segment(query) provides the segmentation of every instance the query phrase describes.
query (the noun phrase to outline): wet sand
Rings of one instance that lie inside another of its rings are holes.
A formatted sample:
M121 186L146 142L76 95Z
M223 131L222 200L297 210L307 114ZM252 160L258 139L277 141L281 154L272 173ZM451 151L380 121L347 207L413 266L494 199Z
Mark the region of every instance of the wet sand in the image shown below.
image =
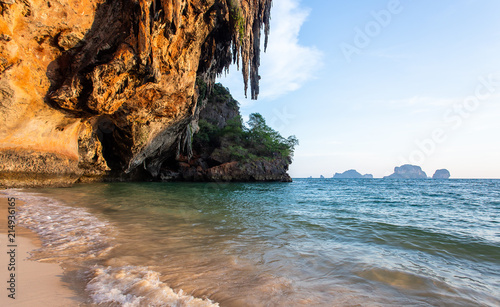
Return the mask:
M0 289L0 306L83 306L81 301L76 292L72 290L69 282L64 281L63 270L58 264L52 263L45 263L29 260L29 252L40 247L41 243L36 234L25 228L15 226L16 233L15 242L16 246L15 279L15 300L8 297L10 293L5 286L10 278L12 271L8 271L8 265L10 260L7 234L8 228L7 218L8 214L8 203L7 201L8 191L0 191L0 280L2 281ZM16 199L16 207L22 206L22 202Z

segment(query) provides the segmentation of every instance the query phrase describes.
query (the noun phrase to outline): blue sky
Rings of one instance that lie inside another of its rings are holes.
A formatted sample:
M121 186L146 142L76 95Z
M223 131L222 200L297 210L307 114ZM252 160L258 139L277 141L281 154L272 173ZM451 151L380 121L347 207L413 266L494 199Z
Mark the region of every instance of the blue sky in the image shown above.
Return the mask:
M334 173L352 169L379 177L391 174L394 167L406 163L420 165L430 177L437 168L448 168L454 178L500 178L500 8L500 1L445 0L441 1L422 0L321 1L273 0L271 31L267 53L262 53L261 68L261 93L257 102L244 99L241 73L233 66L229 75L219 79L240 103L244 118L255 111L261 113L270 125L286 136L294 134L300 139L289 174L293 177L332 177Z

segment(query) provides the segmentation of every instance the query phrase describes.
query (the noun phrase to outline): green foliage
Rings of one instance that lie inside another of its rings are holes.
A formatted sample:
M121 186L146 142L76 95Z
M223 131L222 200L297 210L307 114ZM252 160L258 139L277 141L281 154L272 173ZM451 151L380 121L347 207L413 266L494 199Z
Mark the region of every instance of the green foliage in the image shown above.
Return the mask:
M226 102L228 106L234 109L238 108L238 101L235 100L230 93L230 91L220 83L216 83L213 87L211 95L212 98L222 100Z
M232 99L232 97L228 89L223 86L222 84L218 83L216 83L213 87L212 93L212 97L217 97L218 99L222 99L227 100Z
M199 121L200 130L195 136L195 141L199 144L200 148L212 148L212 150L224 144L225 146L219 150L222 155L228 157L233 161L251 161L259 158L273 159L277 158L290 159L293 155L294 149L298 142L297 138L294 135L287 138L282 137L279 133L267 125L264 118L259 113L252 113L247 124L248 128L244 125L240 116L227 121L227 125L221 129L204 120Z
M244 35L245 35L245 19L242 14L239 2L238 0L229 0L230 15L231 21L234 26L234 30L238 32L239 36L239 40L240 44L242 43Z
M214 125L203 119L201 119L198 123L200 129L195 135L193 139L193 143L197 143L202 148L217 147L219 144L220 130Z
M264 118L258 113L251 114L248 122L249 130L249 138L253 143L256 150L256 154L263 156L267 156L271 155L274 156L278 155L284 158L293 156L293 152L296 145L298 145L298 139L294 136L290 136L287 140L276 131L267 125Z
M236 24L236 29L237 27L239 34L239 38L241 44L245 35L245 20L241 14L241 12L239 11Z
M198 95L199 93L198 102L199 102L203 100L207 97L208 91L208 87L206 83L201 78L197 78L196 80L196 84L198 88Z
M229 152L231 159L232 160L236 161L240 161L245 160L248 156L248 150L239 145L232 145L228 147L227 150Z

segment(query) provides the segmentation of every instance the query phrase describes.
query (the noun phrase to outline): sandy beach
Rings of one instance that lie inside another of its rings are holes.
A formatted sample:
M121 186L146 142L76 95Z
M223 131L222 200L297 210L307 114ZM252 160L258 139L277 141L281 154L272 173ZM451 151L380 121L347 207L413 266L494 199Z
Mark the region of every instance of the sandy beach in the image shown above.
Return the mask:
M82 303L76 293L71 288L71 283L64 281L63 270L57 263L45 263L29 260L29 252L40 247L41 243L37 235L28 229L20 227L16 225L15 248L15 300L9 297L10 292L5 286L10 278L10 274L14 271L8 271L8 265L11 259L9 253L11 247L8 247L8 225L7 221L8 211L8 204L6 194L0 194L0 236L1 240L0 255L0 277L2 281L2 285L0 293L0 306L81 306ZM21 206L22 202L16 199L16 207Z

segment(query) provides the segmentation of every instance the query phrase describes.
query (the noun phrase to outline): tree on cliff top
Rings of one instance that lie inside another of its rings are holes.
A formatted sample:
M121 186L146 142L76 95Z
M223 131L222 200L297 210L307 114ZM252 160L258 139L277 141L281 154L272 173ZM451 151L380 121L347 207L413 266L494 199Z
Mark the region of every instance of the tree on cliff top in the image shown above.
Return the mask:
M254 113L250 115L250 119L245 126L240 116L228 120L225 127L220 128L203 119L199 121L200 130L194 137L194 147L200 150L211 153L217 151L217 156L224 156L233 161L247 161L256 160L260 158L272 159L279 158L285 159L291 162L295 146L298 145L298 140L294 135L287 138L282 137L279 133L267 125L262 115L258 113Z
M207 104L200 114L199 130L193 137L193 149L199 154L210 156L220 162L238 161L247 162L263 158L270 160L280 158L290 163L295 147L299 143L295 135L287 138L282 137L279 132L268 126L263 116L258 113L251 114L248 122L244 124L239 111L238 103L231 95L228 89L218 83L214 85L213 89L207 97L203 96ZM206 94L205 90L201 90L204 96Z
M298 145L298 139L293 135L286 139L280 135L280 133L267 125L262 115L258 113L252 113L249 118L247 132L251 147L257 151L257 155L267 156L271 155L274 156L278 154L283 158L292 158L295 146Z

